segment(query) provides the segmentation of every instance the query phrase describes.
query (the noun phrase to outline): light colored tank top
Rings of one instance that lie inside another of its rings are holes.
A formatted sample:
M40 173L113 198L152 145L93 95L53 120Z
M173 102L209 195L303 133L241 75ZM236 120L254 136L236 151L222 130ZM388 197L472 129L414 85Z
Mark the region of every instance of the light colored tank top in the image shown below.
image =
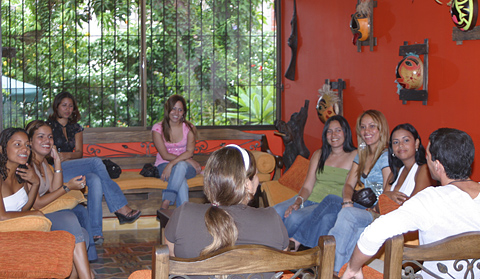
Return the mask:
M4 207L7 212L10 211L21 211L22 209L28 201L28 196L26 191L24 187L23 187L15 193L9 196L3 198Z
M409 196L411 195L415 188L415 176L417 172L418 167L417 163L414 163L403 183L399 191ZM399 171L399 175L398 175L396 180L392 185L390 190L393 191L395 188L398 182L400 175L404 169L404 165Z
M40 182L39 189L39 195L42 196L46 193L47 193L51 184L49 179L47 175L44 176L46 177L42 177L41 173L37 168L35 164L33 164L35 172L39 178ZM46 174L48 170L48 166L44 163L42 161L42 166L45 174Z

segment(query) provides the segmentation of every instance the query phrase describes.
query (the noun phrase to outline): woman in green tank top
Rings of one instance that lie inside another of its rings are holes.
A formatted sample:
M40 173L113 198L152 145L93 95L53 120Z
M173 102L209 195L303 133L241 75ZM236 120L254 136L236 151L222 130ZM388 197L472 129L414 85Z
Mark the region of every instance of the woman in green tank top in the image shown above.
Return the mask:
M292 237L303 222L323 199L326 196L330 194L341 196L346 177L352 165L353 160L357 154L357 150L353 144L351 129L346 119L342 116L337 115L328 119L325 124L322 134L322 147L314 152L311 158L307 175L303 185L297 196L276 205L274 207L277 212L281 217L288 231L289 237ZM299 243L296 243L296 248L298 248Z

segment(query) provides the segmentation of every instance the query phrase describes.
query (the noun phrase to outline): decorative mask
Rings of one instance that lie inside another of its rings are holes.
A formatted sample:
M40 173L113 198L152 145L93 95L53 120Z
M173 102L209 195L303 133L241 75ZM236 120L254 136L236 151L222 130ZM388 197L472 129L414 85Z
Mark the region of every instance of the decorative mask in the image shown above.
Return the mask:
M477 19L478 13L478 4L477 0L453 0L450 9L450 13L453 21L457 28L463 31L471 30L475 27Z
M404 58L398 63L396 70L396 80L403 88L408 89L415 89L420 88L423 84L423 63L421 59L415 56L411 55Z
M322 123L325 123L328 118L338 114L340 111L339 103L339 99L336 93L330 89L330 85L324 84L323 88L318 90L320 94L317 104L316 108L318 116Z
M358 12L355 13L351 15L350 28L353 34L353 44L356 45L357 40L360 41L364 41L368 39L369 38L370 30L369 18L365 15Z

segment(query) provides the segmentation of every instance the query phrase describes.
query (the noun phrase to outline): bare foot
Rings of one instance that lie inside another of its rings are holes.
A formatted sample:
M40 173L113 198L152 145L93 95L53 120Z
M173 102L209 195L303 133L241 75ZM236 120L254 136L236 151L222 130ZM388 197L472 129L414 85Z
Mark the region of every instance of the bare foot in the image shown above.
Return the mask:
M164 200L161 205L161 209L168 209L170 204L170 201L168 200Z

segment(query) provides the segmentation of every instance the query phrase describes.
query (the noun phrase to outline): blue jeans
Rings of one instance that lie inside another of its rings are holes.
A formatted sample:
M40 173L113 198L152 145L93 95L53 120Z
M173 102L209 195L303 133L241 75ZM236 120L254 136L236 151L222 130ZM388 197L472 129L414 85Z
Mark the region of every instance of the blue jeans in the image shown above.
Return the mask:
M81 175L85 175L88 188L88 202L87 204L88 214L91 221L93 236L102 236L102 219L103 215L102 210L102 199L104 195L110 212L115 212L124 206L128 203L123 193L116 182L111 179L102 160L97 157L93 157L89 158L77 159L62 162L63 176L64 181L67 182L74 177Z
M76 216L79 222L81 227L85 228L88 234L88 239L89 241L85 243L87 244L88 242L87 249L88 257L89 261L92 261L98 259L98 255L97 254L93 237L93 233L90 221L87 210L83 205L79 204L71 210L73 211L73 212Z
M94 245L90 248L89 240L90 238L86 229L82 227L73 210L62 210L46 214L45 213L45 217L49 219L52 224L51 231L56 231L60 230L70 232L75 238L75 243L85 242L86 246L88 252L89 260L96 260L98 257ZM90 252L91 249L94 252Z
M315 208L311 213L300 226L293 238L298 241L305 246L310 247L314 247L318 245L318 240L320 236L327 234L330 229L334 226L337 217L338 211L339 213L342 207L341 203L343 200L341 197L334 195L327 195Z
M196 170L191 164L184 161L181 161L174 165L170 174L168 181L167 189L163 190L162 195L162 200L169 200L172 206L175 201L177 207L188 201L188 187L187 180L196 176ZM164 170L168 163L163 163L159 165L157 167L160 176Z
M319 203L307 200L304 203L304 208L300 208L297 210L293 210L290 215L286 218L284 217L285 213L289 206L293 204L297 198L296 196L273 206L282 219L287 230L289 237L294 236L297 231L299 227L306 219L316 207Z
M341 210L338 215L337 220L333 228L327 234L335 236L336 246L334 271L339 272L342 266L349 261L358 240L360 236L366 227L373 222L373 218L370 212L360 208L352 207L346 207Z

